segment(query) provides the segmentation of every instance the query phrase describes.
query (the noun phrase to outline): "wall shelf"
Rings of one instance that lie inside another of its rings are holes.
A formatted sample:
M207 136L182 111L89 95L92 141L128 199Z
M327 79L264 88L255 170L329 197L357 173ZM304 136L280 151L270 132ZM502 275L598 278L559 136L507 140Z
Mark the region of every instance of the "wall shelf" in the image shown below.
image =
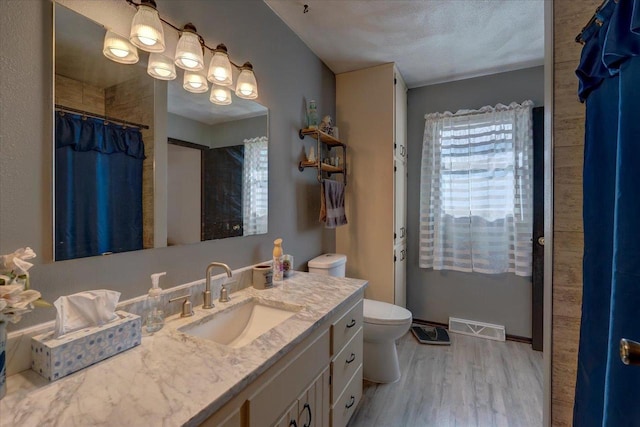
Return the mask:
M313 168L317 170L317 178L320 183L323 179L323 172L330 176L334 173L338 173L343 174L343 181L346 186L347 182L347 161L346 144L328 134L317 129L304 128L299 130L299 138L303 139L308 136L316 140L316 152L318 157L318 161L303 161L299 162L298 168L301 172L308 168ZM335 166L321 162L323 155L323 144L329 152L334 147L342 148L343 152L342 162L342 166Z

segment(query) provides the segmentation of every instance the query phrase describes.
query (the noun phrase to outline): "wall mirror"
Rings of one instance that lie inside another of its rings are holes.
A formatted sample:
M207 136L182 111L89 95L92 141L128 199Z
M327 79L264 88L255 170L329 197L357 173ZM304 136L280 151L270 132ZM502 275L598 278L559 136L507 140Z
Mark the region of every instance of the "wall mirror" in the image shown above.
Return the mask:
M128 65L115 63L102 55L105 27L59 4L54 4L55 22L55 96L54 145L55 173L54 236L56 261L158 247L193 243L206 240L267 233L268 211L268 109L256 102L233 97L232 105L220 106L209 102L209 93L194 94L183 90L181 70L175 80L167 82L151 78L146 71L148 53L139 51L139 63Z

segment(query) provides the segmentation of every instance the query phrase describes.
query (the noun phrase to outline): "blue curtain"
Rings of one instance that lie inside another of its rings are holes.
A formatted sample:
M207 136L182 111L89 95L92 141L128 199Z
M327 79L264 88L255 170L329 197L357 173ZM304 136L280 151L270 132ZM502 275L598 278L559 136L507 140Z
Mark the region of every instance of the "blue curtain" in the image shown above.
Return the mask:
M73 114L58 112L55 118L55 199L56 207L55 244L56 260L61 260L142 249L142 168L144 157L144 146L139 129L112 124L106 124L104 120L83 117Z
M586 103L584 178L584 234L583 301L573 426L638 426L640 422L640 368L624 366L619 357L619 343L621 338L640 340L640 55L640 0L610 0L598 13L601 26L595 23L583 32L585 42L577 75L579 79L579 98Z

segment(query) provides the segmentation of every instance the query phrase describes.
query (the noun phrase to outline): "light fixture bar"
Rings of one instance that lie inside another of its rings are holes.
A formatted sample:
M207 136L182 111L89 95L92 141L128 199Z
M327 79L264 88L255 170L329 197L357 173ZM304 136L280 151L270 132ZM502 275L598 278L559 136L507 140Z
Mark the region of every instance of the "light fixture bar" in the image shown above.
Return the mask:
M198 85L197 79L191 75L187 77L186 72L200 71L204 69L204 60L203 49L208 49L213 55L205 78L212 83L211 97L212 103L214 98L222 105L227 105L231 103L230 90L228 90L228 103L219 89L233 85L233 75L231 65L240 71L235 90L236 96L246 99L256 99L258 95L258 88L253 68L249 61L240 66L229 59L227 48L224 44L218 44L215 49L207 45L202 37L198 34L194 25L189 23L181 29L159 15L155 0L141 0L139 4L132 0L124 0L138 9L132 23L130 42L142 50L154 53L149 60L148 73L155 78L165 80L171 80L177 77L174 64L185 70L184 89L195 92L193 84ZM166 62L167 57L159 55L165 48L163 28L161 23L165 23L179 33L179 39L174 60L171 68ZM152 58L157 63L155 67L151 66ZM139 14L145 18L136 19ZM160 23L157 29L153 25ZM214 90L218 95L214 97ZM118 62L115 58L109 58ZM139 21L144 23L139 25Z

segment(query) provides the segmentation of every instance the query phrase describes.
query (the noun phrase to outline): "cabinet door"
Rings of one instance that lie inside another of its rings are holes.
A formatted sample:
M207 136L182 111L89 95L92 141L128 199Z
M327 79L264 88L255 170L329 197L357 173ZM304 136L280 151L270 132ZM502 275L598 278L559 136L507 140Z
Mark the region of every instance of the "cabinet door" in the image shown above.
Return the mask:
M301 395L298 399L298 412L297 421L298 427L329 427L330 409L330 372L328 366Z
M394 160L394 231L395 235L394 244L396 245L405 242L406 238L406 165L398 160Z
M406 308L406 260L407 256L406 251L406 244L399 244L394 248L395 258L394 292L394 304Z
M299 423L297 418L298 414L298 401L296 400L285 412L282 416L274 425L274 427L301 427Z
M395 150L395 157L403 163L406 163L407 153L407 140L406 136L407 128L407 89L402 78L397 71L394 74L394 84L395 88L394 97L394 128Z

